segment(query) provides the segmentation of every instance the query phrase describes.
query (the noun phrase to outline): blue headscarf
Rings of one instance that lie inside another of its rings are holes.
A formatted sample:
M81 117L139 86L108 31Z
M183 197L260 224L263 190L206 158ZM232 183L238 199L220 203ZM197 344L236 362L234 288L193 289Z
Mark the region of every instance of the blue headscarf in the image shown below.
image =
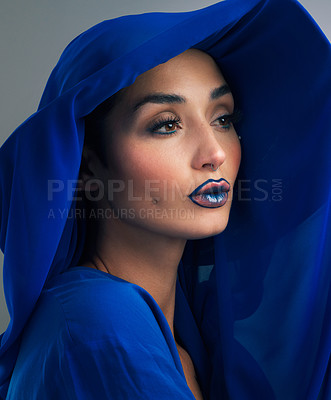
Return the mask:
M4 399L19 349L20 336L47 279L77 265L84 243L84 226L74 218L54 218L50 210L75 210L74 189L71 184L78 179L84 136L84 118L98 105L122 88L132 84L137 76L192 47L206 51L216 60L235 96L235 103L245 116L236 128L242 137L243 156L228 228L225 232L212 238L188 242L179 271L183 291L211 356L212 372L210 398L251 399L324 399L331 399L331 369L329 362L331 343L331 301L330 294L331 266L330 186L331 178L331 51L329 42L305 10L295 0L227 0L198 11L179 13L156 13L128 16L102 22L83 33L68 45L50 76L37 111L12 134L0 149L0 243L4 256L4 289L11 321L1 338L0 363L0 396ZM181 308L177 303L177 325L181 325ZM186 331L186 341L190 347L190 333Z

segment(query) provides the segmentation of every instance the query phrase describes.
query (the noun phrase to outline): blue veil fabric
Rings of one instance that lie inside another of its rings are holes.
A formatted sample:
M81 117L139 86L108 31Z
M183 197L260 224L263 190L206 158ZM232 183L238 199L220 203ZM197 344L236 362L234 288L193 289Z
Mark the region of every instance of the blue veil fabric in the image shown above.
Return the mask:
M47 280L76 265L80 257L84 240L84 225L71 218L51 218L50 209L75 210L74 183L78 178L84 135L84 117L98 105L122 88L132 84L138 75L192 47L206 51L217 61L234 94L236 104L244 116L236 129L242 137L243 156L228 227L224 233L211 238L187 242L178 274L182 289L176 303L175 325L194 357L194 345L185 327L188 303L211 358L210 399L255 399L331 399L331 367L329 362L331 346L331 226L330 222L331 142L331 44L300 4L292 0L227 0L201 10L181 13L156 13L128 16L102 22L77 37L64 51L49 79L37 111L12 134L0 149L0 243L4 256L4 289L11 320L7 329L1 336L0 365L0 397L5 398L12 371L17 357L21 334Z

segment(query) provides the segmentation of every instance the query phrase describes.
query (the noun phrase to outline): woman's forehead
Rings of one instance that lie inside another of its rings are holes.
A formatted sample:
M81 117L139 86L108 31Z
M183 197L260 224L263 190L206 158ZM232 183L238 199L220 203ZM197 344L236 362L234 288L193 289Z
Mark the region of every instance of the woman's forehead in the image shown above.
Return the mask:
M204 52L194 49L190 49L167 61L145 72L137 77L134 83L123 90L124 97L129 96L133 97L152 92L174 92L184 91L188 92L205 88L207 90L218 87L226 83L221 71L219 67L210 55Z

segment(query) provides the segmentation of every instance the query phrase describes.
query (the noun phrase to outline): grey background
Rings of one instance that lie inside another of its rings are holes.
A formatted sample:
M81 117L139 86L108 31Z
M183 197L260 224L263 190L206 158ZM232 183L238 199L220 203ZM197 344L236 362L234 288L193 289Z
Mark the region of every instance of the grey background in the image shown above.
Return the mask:
M216 3L216 0L92 0L28 0L0 0L0 53L1 57L0 70L0 111L1 121L0 144L10 135L12 131L36 110L44 87L48 77L64 48L77 35L91 26L103 20L126 14L139 13L155 11L188 11L200 8ZM327 36L331 39L331 0L302 0L301 2L313 16ZM5 330L9 320L2 289L2 269L3 257L0 251L1 276L0 281L0 333Z

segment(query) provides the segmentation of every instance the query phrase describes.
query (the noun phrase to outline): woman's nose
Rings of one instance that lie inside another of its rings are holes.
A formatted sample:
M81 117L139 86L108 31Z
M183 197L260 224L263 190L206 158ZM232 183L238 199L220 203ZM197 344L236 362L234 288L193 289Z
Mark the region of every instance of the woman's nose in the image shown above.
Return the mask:
M212 127L208 125L207 127L201 128L198 135L196 153L193 162L193 167L196 169L206 168L210 170L215 171L223 164L226 158L226 154L224 149L217 135Z

